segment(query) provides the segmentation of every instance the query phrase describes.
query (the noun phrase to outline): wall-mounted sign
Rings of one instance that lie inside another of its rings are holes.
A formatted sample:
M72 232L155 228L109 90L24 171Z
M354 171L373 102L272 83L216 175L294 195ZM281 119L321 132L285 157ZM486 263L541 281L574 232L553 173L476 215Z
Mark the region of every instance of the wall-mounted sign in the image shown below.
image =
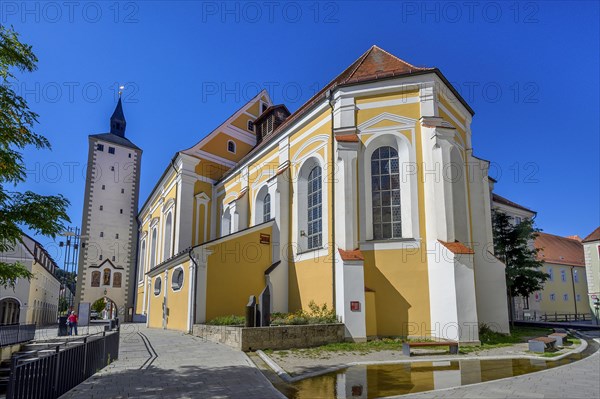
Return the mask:
M353 311L360 311L360 302L358 301L351 301L350 304L350 310Z
M260 237L260 244L270 244L270 237L272 237L268 234L262 234L261 232Z

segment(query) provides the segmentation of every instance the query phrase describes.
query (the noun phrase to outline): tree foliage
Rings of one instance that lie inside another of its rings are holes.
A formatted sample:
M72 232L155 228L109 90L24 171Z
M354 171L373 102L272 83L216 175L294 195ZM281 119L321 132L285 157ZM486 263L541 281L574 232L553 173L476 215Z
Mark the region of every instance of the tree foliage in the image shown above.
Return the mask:
M532 244L540 230L535 228L533 220L525 219L515 226L511 222L511 217L501 212L494 211L492 216L495 254L506 264L506 284L509 297L513 298L518 296L527 297L533 293L542 289L545 282L550 276L539 269L544 265L542 261L537 260L537 250Z
M53 196L43 196L30 191L18 192L15 186L26 181L26 169L23 158L22 150L29 146L33 146L37 149L50 149L50 143L45 137L35 132L34 128L38 121L38 115L30 110L26 100L13 90L14 84L17 80L15 71L22 73L35 71L37 60L31 46L20 42L18 34L11 28L0 25L0 252L9 252L13 250L23 234L22 227L26 226L35 233L54 237L64 229L64 223L69 221L66 211L69 201L61 195ZM0 262L0 285L14 287L17 278L32 278L32 273L20 263L11 264Z
M97 300L91 305L91 309L96 312L101 313L106 307L106 303L105 298L101 298Z

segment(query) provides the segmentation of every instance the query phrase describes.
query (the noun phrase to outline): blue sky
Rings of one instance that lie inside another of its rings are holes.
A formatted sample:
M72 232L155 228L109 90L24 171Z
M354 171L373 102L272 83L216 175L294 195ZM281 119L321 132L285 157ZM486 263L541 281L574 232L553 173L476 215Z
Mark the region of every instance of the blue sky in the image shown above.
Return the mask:
M81 223L88 135L107 131L119 84L125 84L124 109L128 124L126 136L143 149L140 203L145 199L174 153L197 142L263 87L268 88L274 100L293 111L374 44L418 66L438 66L476 112L472 126L475 155L493 161L492 175L498 180L495 192L538 211L537 225L548 233L585 236L600 224L599 205L600 160L599 79L599 2L354 2L160 2L27 2L3 0L0 6L0 23L14 26L39 57L39 71L21 77L17 89L40 116L39 132L50 138L53 151L25 151L29 182L21 187L47 194L62 193L72 201L69 211L74 226Z

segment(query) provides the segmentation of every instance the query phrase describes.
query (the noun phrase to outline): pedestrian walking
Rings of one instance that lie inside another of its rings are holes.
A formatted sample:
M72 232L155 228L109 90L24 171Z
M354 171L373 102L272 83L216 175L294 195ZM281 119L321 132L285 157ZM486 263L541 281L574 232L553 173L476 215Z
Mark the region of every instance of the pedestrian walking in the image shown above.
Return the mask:
M73 311L72 311L67 320L67 324L69 328L69 335L78 335L77 325L78 323L78 318L77 314Z

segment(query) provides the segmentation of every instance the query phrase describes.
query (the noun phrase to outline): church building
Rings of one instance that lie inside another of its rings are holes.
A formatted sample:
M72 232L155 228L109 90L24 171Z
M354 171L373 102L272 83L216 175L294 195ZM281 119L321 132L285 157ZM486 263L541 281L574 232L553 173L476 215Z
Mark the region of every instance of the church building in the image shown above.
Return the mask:
M432 337L478 342L478 325L483 322L499 332L508 332L508 314L503 263L493 256L489 162L473 155L471 123L474 112L438 68L415 67L374 45L292 114L283 104L273 104L266 90L259 93L191 147L175 153L139 213L136 314L145 315L148 326L188 331L195 325L226 315L243 315L249 295L258 295L269 285L273 312L291 312L308 308L309 303L327 304L345 325L347 339L356 341L385 336Z
M125 136L126 124L120 97L110 121L110 132L89 136L89 147L81 235L81 250L79 259L75 303L75 310L81 302L93 303L99 299L106 298L109 317L117 317L122 321L132 321L133 311L137 234L137 221L140 171L142 150L134 144Z

